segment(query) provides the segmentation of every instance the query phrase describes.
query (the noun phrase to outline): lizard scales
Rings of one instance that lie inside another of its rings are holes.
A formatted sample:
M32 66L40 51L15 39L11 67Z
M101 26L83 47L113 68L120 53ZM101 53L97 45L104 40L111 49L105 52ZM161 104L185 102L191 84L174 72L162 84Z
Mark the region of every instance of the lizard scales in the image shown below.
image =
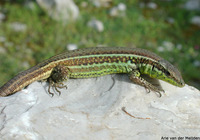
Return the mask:
M61 82L67 78L83 78L96 77L109 74L120 73L128 73L131 81L143 86L148 89L153 91L160 92L160 90L144 79L139 75L146 74L153 78L157 78L172 84L179 87L183 87L185 85L182 77L179 71L171 64L167 61L153 53L149 51L142 49L137 48L109 47L98 47L96 48L88 48L75 50L63 53L52 57L42 62L31 68L20 73L3 85L0 89L0 96L7 96L16 92L20 90L35 81L47 79L50 79L50 82L57 83ZM57 72L56 69L62 67Z

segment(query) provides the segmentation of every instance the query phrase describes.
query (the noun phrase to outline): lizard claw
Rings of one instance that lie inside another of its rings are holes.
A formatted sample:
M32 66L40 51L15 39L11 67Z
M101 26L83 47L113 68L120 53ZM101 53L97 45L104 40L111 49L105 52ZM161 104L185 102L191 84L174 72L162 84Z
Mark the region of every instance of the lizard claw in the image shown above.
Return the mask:
M147 87L145 87L147 93L150 93L152 91Z

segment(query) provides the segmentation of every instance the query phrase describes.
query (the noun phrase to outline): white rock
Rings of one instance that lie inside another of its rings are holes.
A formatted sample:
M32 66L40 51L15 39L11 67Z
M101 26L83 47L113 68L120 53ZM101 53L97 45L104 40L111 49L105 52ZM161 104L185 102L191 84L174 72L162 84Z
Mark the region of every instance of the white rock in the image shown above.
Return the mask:
M11 42L8 41L4 43L4 46L9 47L11 47L15 45L13 44L15 43Z
M174 47L174 44L171 42L167 41L163 41L163 45L167 51L172 51Z
M117 6L120 11L125 11L126 9L126 5L123 3L119 3L118 6Z
M196 60L193 62L193 63L195 67L200 67L200 61Z
M196 25L199 26L200 26L200 16L195 16L191 19L191 23Z
M172 24L175 22L174 18L170 17L169 18L168 16L167 21Z
M67 47L68 50L74 50L78 48L79 47L75 44L68 44Z
M5 14L4 14L0 12L0 24L5 18Z
M160 52L164 52L165 50L166 49L162 46L158 46L157 50Z
M121 17L125 16L126 6L124 3L119 3L118 5L110 9L110 13L109 11L110 16L117 17Z
M0 42L5 42L6 41L6 37L2 36L0 36Z
M21 32L25 31L27 27L26 24L25 24L18 22L14 22L10 24L10 28L17 32Z
M31 10L35 10L36 8L36 3L32 1L28 1L30 0L24 2L26 3L24 4L26 8L30 9Z
M0 54L5 54L7 51L4 47L0 46Z
M109 7L111 2L113 1L111 0L90 0L93 4L94 6L99 7Z
M115 17L119 15L119 11L117 7L114 7L110 9L109 14L110 16Z
M148 4L147 2L147 7L151 9L156 9L157 8L157 4L153 2L149 2Z
M172 136L176 137L181 136L193 136L200 137L200 91L187 85L183 88L179 88L163 82L161 84L166 93L160 98L153 92L148 94L145 89L146 88L131 83L127 76L123 75L102 76L104 77L85 79L70 79L65 83L68 85L68 89L61 89L62 94L59 97L56 93L54 97L50 97L47 92L48 88L48 84L44 82L44 83L35 82L25 89L9 97L0 97L0 131L1 139L13 139L17 140L38 139L55 139L60 140L64 139L77 140L81 139L110 140L116 139L114 140L153 139L151 140L159 139L163 136ZM133 118L133 116L145 118L151 118L149 119L143 119ZM121 111L124 106L127 112Z
M182 44L177 44L176 48L177 46L177 49L181 50L183 48Z
M101 21L94 19L93 19L89 21L87 25L92 28L98 31L98 32L102 32L104 29L103 23Z
M38 4L46 11L47 11L48 15L54 19L57 20L62 20L63 22L67 22L72 21L77 19L79 15L79 11L78 7L74 4L73 0L37 0Z
M163 41L162 46L159 46L158 49L159 52L170 51L172 51L174 48L175 47L173 43L168 41Z
M28 61L25 61L21 63L21 66L25 69L31 68L30 67L30 65Z
M152 9L156 9L157 8L157 4L153 2L148 2L146 5L144 2L140 2L139 5L140 8L145 8L146 7Z
M191 10L200 10L200 0L187 0L184 6L186 9Z

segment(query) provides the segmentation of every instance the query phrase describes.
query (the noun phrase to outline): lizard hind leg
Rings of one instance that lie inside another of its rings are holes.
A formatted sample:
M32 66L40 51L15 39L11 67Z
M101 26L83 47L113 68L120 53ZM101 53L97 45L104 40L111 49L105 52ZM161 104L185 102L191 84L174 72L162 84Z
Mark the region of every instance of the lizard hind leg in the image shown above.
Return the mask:
M139 70L134 70L130 72L129 75L130 80L137 84L142 86L145 87L146 91L149 93L151 90L156 92L156 94L157 92L160 98L162 96L160 92L162 91L163 92L165 91L158 88L152 84L148 82L148 81L141 77L141 72L140 74Z
M59 94L60 96L61 92L57 89L60 88L67 88L67 86L63 84L63 82L65 79L66 81L69 74L69 70L66 66L60 65L56 65L58 66L54 67L50 76L47 80L49 82L49 86L48 90L49 94L53 96L55 94L51 92L50 89L51 87L55 89Z

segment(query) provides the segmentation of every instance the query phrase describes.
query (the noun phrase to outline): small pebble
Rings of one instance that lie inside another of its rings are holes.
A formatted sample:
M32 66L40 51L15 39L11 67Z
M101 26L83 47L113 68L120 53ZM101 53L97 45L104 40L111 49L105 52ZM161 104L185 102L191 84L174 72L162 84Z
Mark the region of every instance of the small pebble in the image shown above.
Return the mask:
M0 23L5 19L5 15L2 13L0 13Z
M196 25L199 26L200 26L200 16L195 16L191 19L191 23Z
M164 50L165 50L163 46L159 46L157 50L160 52L164 52Z
M77 45L75 44L68 44L67 47L68 50L74 50L78 49Z
M167 41L163 41L163 45L166 49L168 51L172 51L174 47L174 44L171 42Z
M156 9L157 8L157 4L153 2L149 2L147 5L148 8L152 9Z
M193 62L193 63L195 67L200 67L200 61L196 60Z
M5 42L6 40L7 39L3 36L0 36L0 42Z
M174 18L169 17L167 18L167 22L168 22L172 24L175 22Z
M103 32L104 28L103 23L101 21L93 19L94 20L90 20L88 23L88 26L98 31L99 32Z
M6 49L4 47L0 46L0 54L5 54L6 53Z
M126 6L124 3L119 3L118 5L110 9L110 13L109 11L110 16L115 17L121 17L125 16Z
M123 3L119 3L118 6L117 6L120 11L125 11L126 9L126 5Z

